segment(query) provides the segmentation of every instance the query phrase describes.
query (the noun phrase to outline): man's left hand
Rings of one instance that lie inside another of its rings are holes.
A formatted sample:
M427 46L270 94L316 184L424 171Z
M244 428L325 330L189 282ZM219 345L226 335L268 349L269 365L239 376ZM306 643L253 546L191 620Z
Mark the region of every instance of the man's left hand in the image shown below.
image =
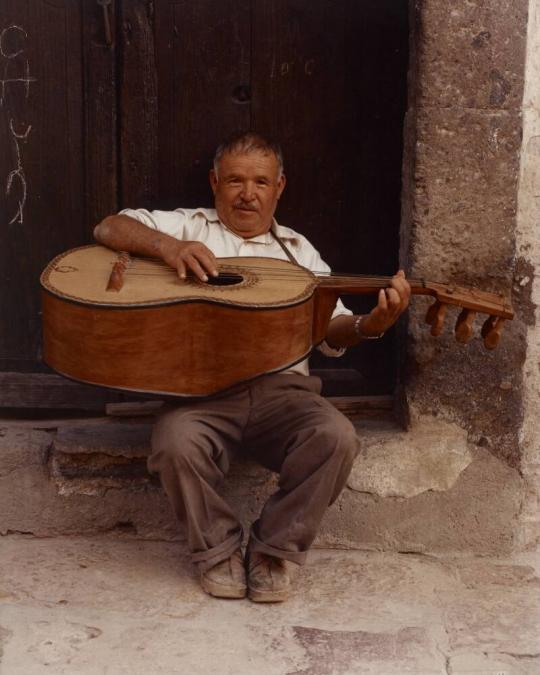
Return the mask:
M391 279L390 287L380 290L378 296L378 303L370 313L364 316L360 324L359 329L359 334L367 337L380 335L390 328L397 320L401 314L405 311L409 304L411 289L402 269Z

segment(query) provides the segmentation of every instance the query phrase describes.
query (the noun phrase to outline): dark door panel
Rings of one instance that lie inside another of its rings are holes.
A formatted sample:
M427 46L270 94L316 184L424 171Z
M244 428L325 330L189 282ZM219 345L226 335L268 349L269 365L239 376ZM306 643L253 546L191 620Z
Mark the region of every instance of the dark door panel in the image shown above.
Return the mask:
M158 0L154 5L159 127L158 134L159 162L156 168L159 178L158 202L161 208L209 206L213 203L208 181L209 163L216 146L225 136L250 125L250 96L249 92L251 64L250 0L199 0L195 3L191 0Z
M402 143L402 129L406 100L407 49L407 2L392 0L341 1L267 0L253 3L253 90L252 115L253 127L281 139L285 149L288 186L281 200L278 215L280 222L299 230L311 240L335 271L390 276L398 266ZM386 338L382 344L370 344L354 350L338 361L316 356L312 359L312 367L350 369L351 375L340 384L344 392L385 393L392 390L395 377L391 338ZM348 297L343 299L354 312L369 311L375 298Z
M69 0L5 0L0 5L0 70L3 82L0 91L0 184L1 188L0 305L2 309L0 336L0 370L41 370L38 276L47 261L61 251L90 240L90 224L116 206L114 108L113 50L105 46L99 33L95 2L73 2Z

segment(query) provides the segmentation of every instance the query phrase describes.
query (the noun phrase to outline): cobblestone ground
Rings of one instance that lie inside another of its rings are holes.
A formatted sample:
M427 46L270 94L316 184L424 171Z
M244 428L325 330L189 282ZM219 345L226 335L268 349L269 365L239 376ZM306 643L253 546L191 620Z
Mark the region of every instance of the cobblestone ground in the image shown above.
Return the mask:
M0 671L2 675L65 674L99 675L103 674L270 675L466 675L540 675L540 555L526 554L510 559L468 557L438 558L425 555L326 550L313 551L298 580L294 597L282 605L256 605L247 600L216 600L202 593L181 544L130 540L113 537L38 539L19 534L1 537L0 626Z

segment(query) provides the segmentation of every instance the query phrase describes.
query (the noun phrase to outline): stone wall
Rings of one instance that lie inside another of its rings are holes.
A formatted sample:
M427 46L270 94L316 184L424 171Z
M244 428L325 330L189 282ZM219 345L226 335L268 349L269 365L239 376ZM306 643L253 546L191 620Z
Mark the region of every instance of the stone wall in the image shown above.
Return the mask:
M522 511L519 544L521 548L532 548L540 542L540 373L540 333L539 324L540 287L538 276L540 265L540 3L536 0L530 0L525 92L523 106L523 144L519 196L517 240L517 256L523 275L519 283L530 295L530 304L523 316L526 325L527 349L523 375L523 424L520 437L522 455L521 465L526 487Z
M424 0L413 5L413 59L410 84L411 103L407 116L407 146L405 172L402 253L412 276L476 286L485 290L511 292L517 318L505 328L500 347L492 353L485 350L479 336L480 316L475 325L476 336L466 347L455 342L452 333L457 311L450 311L444 334L434 341L423 323L426 303L417 302L410 314L410 338L403 379L410 418L423 414L452 421L468 430L470 439L514 467L520 466L519 433L522 422L522 379L531 288L527 265L516 257L516 210L522 127L521 107L523 94L527 15L527 0L483 0L449 3L438 0Z

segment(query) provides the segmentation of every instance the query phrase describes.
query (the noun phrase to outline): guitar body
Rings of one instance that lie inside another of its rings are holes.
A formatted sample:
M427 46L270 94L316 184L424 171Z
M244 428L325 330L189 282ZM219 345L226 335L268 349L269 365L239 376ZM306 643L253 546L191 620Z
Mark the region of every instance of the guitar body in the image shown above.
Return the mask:
M181 281L174 271L159 261L133 258L125 270L125 283L118 292L105 290L118 254L102 246L88 246L69 251L52 260L41 276L43 307L43 341L45 362L59 373L83 382L125 390L181 396L208 396L267 373L280 371L308 356L315 341L321 341L335 301L334 293L328 298L322 313L315 275L286 261L264 258L227 258L218 260L234 275L229 285L207 285L192 277Z

